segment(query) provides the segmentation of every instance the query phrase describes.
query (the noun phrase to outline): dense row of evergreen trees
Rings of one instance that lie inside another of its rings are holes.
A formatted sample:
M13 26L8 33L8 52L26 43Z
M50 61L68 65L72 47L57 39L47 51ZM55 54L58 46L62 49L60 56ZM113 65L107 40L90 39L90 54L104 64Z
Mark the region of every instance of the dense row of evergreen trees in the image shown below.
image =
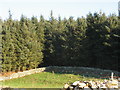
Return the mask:
M2 35L3 33L2 42L2 68L4 72L9 71L18 71L23 70L30 69L38 67L38 66L42 61L43 57L43 53L42 53L44 46L43 41L44 43L44 29L42 23L42 21L38 22L38 20L34 17L30 18L32 19L27 19L26 17L22 16L20 21L14 20L12 20L9 16L9 19L4 21L2 25Z
M22 15L20 20L13 20L10 14L9 19L2 21L1 19L2 39L2 69L4 72L9 71L13 71L26 70L42 66L56 65L57 66L75 66L94 67L108 69L118 70L119 67L118 62L118 56L120 53L119 47L120 43L120 20L118 16L113 15L107 16L103 13L95 13L93 14L89 13L86 18L82 17L81 18L77 18L76 20L71 17L69 19L63 18L65 19L61 19L61 17L58 17L58 19L54 18L51 11L51 14L49 20L45 20L42 15L39 20L35 17L30 18L32 19L27 18Z

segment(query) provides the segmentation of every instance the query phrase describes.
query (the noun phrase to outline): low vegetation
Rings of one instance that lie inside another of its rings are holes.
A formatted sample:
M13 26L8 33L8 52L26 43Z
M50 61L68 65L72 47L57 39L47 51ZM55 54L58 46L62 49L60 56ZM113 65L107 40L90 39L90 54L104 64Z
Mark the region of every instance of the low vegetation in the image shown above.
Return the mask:
M98 79L91 77L85 77L80 75L68 74L61 74L57 73L57 74L53 72L52 73L48 72L44 72L40 73L34 74L19 78L15 79L7 80L2 82L3 87L4 86L7 86L13 88L62 88L66 82L67 83L70 84L74 82L75 81L79 80L81 81L96 80L94 81L98 80L102 80L103 79Z

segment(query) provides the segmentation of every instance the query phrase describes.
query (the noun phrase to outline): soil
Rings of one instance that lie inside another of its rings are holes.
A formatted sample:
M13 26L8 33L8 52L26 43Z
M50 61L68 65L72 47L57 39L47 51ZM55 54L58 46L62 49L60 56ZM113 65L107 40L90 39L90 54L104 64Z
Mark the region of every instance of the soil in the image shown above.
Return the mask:
M4 73L0 73L0 77L3 76L9 76L14 73L17 73L15 72L8 72Z

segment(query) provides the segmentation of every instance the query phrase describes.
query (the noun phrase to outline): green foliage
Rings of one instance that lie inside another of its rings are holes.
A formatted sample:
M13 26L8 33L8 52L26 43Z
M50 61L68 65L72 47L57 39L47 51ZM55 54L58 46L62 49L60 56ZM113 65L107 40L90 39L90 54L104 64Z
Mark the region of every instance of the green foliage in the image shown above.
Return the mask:
M95 13L93 14L89 13L86 18L82 17L75 20L71 17L67 19L66 18L62 19L59 15L58 19L53 16L53 12L51 10L50 18L49 20L45 20L43 16L40 16L40 20L33 16L31 19L29 19L22 15L20 21L14 20L13 21L12 16L10 12L9 13L9 19L8 19L4 21L1 20L2 24L0 24L0 30L2 30L2 38L1 42L2 46L2 55L1 53L2 61L2 68L4 72L11 71L21 71L38 67L43 66L55 65L56 66L77 66L94 67L110 69L118 70L119 65L118 64L118 56L120 53L119 47L120 31L120 21L118 17L114 15L108 16L107 16L103 13Z
M42 62L43 56L42 49L43 51L44 44L43 46L44 40L44 29L42 29L40 23L42 22L33 22L34 18L35 19L37 18L32 17L32 20L30 20L22 16L20 21L15 21L11 19L5 20L3 26L2 25L3 33L3 37L2 42L3 46L2 51L3 58L2 62L2 66L3 72L14 71L21 71L31 69L38 67L38 65Z
M7 80L2 83L3 87L6 86L8 86L12 88L63 88L64 84L67 83L71 84L76 81L78 80L82 81L95 80L95 81L100 80L102 81L102 79L98 79L91 77L85 77L80 75L66 74L59 74L47 72L43 72L41 73L33 74L31 75L19 78L10 80Z
M1 71L2 65L1 66L2 63L2 20L0 18L0 73L2 70Z
M86 46L85 44L86 50L85 48L86 52L87 58L89 58L89 63L90 65L88 66L95 67L110 69L109 68L111 69L118 70L117 67L118 69L118 58L116 57L118 57L117 53L114 59L111 57L113 57L112 55L113 51L111 50L117 51L118 47L117 48L118 44L116 45L116 49L113 49L112 43L114 42L118 43L120 41L116 40L117 41L113 40L113 32L115 32L115 27L119 32L119 29L117 27L119 26L118 21L118 20L117 16L114 16L106 17L105 14L99 14L95 13L94 15L90 14L88 15L87 20L88 26L86 32ZM117 35L120 33L116 33Z
M101 13L88 14L86 18L79 18L76 20L73 19L73 17L68 18L70 19L63 19L62 21L60 16L57 21L52 15L54 14L51 14L51 17L49 21L47 22L46 23L46 31L45 36L46 42L45 40L44 65L46 65L71 66L79 66L94 67L110 69L118 70L119 64L118 66L118 62L119 48L118 50L119 44L119 30L120 24L117 16L113 15L109 16L107 16L103 13L99 12ZM113 53L114 51L114 55Z

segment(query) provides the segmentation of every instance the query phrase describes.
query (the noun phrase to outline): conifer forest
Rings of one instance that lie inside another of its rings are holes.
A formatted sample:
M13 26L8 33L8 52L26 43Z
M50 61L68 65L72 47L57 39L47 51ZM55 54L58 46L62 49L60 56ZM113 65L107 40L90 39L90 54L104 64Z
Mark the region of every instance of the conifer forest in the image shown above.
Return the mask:
M8 19L4 20L0 19L0 68L2 72L9 72L13 71L14 72L27 70L41 67L46 66L67 66L92 67L97 68L114 70L119 71L120 66L118 62L120 53L120 48L119 50L120 42L120 17L113 14L108 16L107 16L103 13L89 13L86 17L82 17L75 19L72 17L62 19L60 16L58 18L54 17L52 11L48 20L44 18L45 17L41 15L39 19L38 18L34 16L30 18L28 18L23 15L22 14L20 20L16 20L12 19L12 16L9 12L9 16Z

